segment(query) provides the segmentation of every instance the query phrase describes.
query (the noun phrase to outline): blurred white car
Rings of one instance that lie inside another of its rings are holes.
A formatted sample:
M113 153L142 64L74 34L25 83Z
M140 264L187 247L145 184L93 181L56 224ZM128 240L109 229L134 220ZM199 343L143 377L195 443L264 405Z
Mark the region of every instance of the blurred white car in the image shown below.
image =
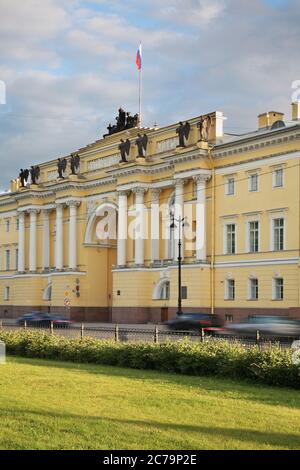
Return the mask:
M232 323L226 325L226 330L231 333L242 335L246 335L255 336L257 329L262 335L277 336L281 336L300 337L300 321L298 320L291 319L281 316L273 316L253 315L246 320L238 323Z

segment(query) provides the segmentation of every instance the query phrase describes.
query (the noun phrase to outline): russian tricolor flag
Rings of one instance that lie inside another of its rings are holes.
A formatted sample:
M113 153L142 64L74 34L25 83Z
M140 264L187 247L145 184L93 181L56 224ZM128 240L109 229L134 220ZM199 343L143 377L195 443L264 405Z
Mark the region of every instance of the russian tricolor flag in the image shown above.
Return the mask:
M142 45L141 42L137 52L136 59L136 64L138 68L138 70L141 70L142 66Z

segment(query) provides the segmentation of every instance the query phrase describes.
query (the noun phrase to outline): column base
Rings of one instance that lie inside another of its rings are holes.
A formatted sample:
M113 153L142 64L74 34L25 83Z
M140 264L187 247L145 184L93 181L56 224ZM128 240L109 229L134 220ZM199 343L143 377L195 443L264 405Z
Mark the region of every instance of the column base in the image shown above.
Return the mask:
M152 260L151 262L151 266L154 267L161 267L163 264L163 260Z

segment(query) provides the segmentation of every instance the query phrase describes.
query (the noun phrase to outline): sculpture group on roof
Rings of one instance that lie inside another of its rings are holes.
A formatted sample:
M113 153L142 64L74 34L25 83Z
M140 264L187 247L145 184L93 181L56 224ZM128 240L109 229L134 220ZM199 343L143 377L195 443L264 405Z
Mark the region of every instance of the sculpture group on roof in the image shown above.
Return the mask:
M116 118L116 124L114 125L109 124L107 128L108 132L108 135L111 135L115 133L119 132L136 127L138 127L139 119L138 113L133 116L132 117L130 112L125 112L125 111L121 106L118 112L118 116Z
M21 169L19 174L19 178L21 183L21 187L26 187L28 182L29 177L30 175L31 180L31 184L37 184L40 174L40 167L37 165L33 166L31 166L30 170L26 169Z

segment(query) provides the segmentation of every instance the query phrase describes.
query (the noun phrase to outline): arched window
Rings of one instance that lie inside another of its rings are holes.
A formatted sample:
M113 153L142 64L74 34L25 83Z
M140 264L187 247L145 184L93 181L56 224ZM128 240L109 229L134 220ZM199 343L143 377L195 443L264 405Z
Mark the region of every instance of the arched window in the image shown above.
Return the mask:
M168 281L162 285L160 292L160 300L168 300L170 297L170 282Z
M153 300L168 300L170 297L170 283L169 279L165 278L167 279L160 279L156 285L155 286L153 292L153 297L152 295Z
M50 282L44 290L43 295L43 300L50 301L52 297L52 283Z

